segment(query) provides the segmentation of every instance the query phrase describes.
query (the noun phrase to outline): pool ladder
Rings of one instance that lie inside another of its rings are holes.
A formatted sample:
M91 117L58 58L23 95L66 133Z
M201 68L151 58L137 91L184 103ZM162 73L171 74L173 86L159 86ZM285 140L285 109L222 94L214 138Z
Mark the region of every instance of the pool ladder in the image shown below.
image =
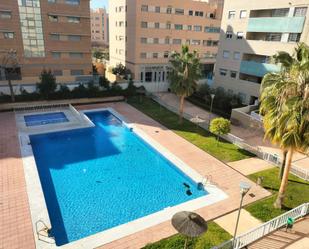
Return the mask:
M44 242L52 244L55 244L55 240L54 237L50 236L50 232L51 228L48 227L44 221L40 219L41 220L36 221L35 225L36 231L37 237L38 235L38 240L44 241ZM42 225L43 225L40 229L39 227L40 223Z
M202 178L202 182L203 186L216 186L219 185L212 180L212 175L205 175L203 179Z

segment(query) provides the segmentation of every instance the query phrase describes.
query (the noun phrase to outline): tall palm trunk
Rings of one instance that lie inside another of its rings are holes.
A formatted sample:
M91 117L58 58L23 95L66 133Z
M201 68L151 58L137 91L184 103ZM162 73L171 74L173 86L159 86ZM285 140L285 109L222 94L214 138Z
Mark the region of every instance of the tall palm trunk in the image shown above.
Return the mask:
M185 96L181 96L180 99L179 114L179 124L182 124L183 120L184 105Z
M11 97L11 101L14 102L15 102L15 96L11 80L10 73L9 71L7 75L8 81L8 83Z
M286 150L284 150L283 153L283 158L280 169L279 175L279 179L282 180L285 167L287 155L288 151Z
M294 151L293 148L290 148L287 154L287 158L285 167L283 176L278 194L277 198L274 204L275 209L276 208L280 208L281 209L282 207L288 182L288 179L291 166L293 154Z

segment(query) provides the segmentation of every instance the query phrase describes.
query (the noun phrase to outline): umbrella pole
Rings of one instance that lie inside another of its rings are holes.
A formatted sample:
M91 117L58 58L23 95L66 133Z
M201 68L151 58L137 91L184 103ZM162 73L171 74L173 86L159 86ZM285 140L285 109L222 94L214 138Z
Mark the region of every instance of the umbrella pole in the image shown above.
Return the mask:
M185 240L184 249L188 249L187 248L188 237L186 236Z

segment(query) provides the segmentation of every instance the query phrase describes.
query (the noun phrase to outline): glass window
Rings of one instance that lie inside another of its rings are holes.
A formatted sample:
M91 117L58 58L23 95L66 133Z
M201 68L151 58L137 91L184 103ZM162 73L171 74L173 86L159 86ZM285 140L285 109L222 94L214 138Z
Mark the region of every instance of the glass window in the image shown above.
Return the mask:
M3 32L3 35L5 39L13 39L14 37L14 32Z
M230 52L226 50L224 50L223 53L223 58L227 59L228 57L229 59L230 53Z
M232 78L236 78L237 76L237 71L230 71L230 77Z
M145 59L146 59L146 55L147 57L146 53L141 53L140 56L140 58Z
M52 57L55 59L61 58L61 53L59 52L52 52Z
M156 6L155 8L155 12L158 13L160 13L160 6Z
M240 52L234 52L233 56L234 60L240 60Z
M178 15L184 15L184 9L182 9L176 8L175 10L175 14Z
M237 32L237 39L243 39L244 33L242 32Z
M78 75L84 75L84 73L82 69L75 69L71 70L71 75L75 76Z
M193 11L191 10L189 10L188 14L191 16L193 16Z
M173 44L181 44L181 39L173 39Z
M281 35L282 37L281 33L267 33L265 39L267 41L281 41Z
M56 3L56 0L48 0L48 3Z
M172 12L172 7L167 7L166 13L169 14L173 13Z
M54 22L58 22L58 16L53 15L49 15L49 21Z
M67 21L70 23L80 23L80 17L67 17Z
M227 70L225 69L220 68L219 70L219 74L222 76L226 76L227 74Z
M168 58L169 57L169 53L170 52L166 51L164 53L164 58Z
M81 36L79 35L68 35L68 40L71 41L80 41L81 40Z
M55 41L60 40L60 35L58 34L51 34L50 37L50 39Z
M247 11L245 10L241 10L240 12L240 16L241 20L242 18L246 18L247 14Z
M273 9L272 12L272 17L284 17L288 16L289 10L289 8L286 8L282 9Z
M141 22L141 27L143 28L147 28L148 27L148 23L146 22Z
M200 40L192 40L192 45L200 45Z
M300 38L301 34L299 33L290 33L289 35L288 42L299 42L300 40Z
M194 25L194 31L198 31L196 32L202 31L202 26L196 25Z
M141 43L146 44L147 42L147 38L142 37L141 39Z
M170 39L171 38L167 37L165 39L165 44L170 44Z
M158 53L153 53L153 58L156 58L154 59L158 58Z
M147 82L151 82L152 80L152 72L146 72L145 75L145 81Z
M141 11L146 12L148 12L148 5L142 5L141 7Z
M183 25L181 24L175 24L175 29L178 30L182 30L183 29Z
M80 0L65 0L65 3L71 5L79 5L80 4Z
M167 23L166 25L166 29L171 29L171 23Z
M236 12L234 11L229 11L228 14L228 19L234 19L236 14Z
M154 44L158 44L159 43L159 39L158 38L154 38L153 41Z
M219 45L219 41L213 41L212 46L218 46Z
M70 52L69 54L70 58L83 58L83 53L79 52Z
M0 11L0 19L11 19L12 15L10 11Z
M231 31L227 31L226 34L226 39L232 39L233 33Z
M61 70L54 70L53 73L54 76L62 76L63 75L63 71Z
M306 16L307 11L307 7L296 7L294 12L294 16L297 17L302 17Z
M158 29L160 28L160 23L156 22L155 24L155 28Z

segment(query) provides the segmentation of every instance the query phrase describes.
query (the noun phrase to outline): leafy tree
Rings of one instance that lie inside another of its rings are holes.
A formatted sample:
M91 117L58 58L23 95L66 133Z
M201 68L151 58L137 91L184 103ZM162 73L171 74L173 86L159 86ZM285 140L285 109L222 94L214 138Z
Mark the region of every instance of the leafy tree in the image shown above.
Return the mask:
M262 82L261 91L261 105L260 109L264 116L263 120L265 132L265 137L270 139L274 143L279 145L282 150L287 152L282 180L277 198L274 204L275 208L282 208L283 203L288 182L288 178L291 166L294 151L299 150L307 150L309 147L309 122L308 118L309 112L309 47L305 44L301 43L297 47L292 55L285 52L279 52L274 58L276 62L280 62L282 66L280 73L270 73L265 76Z
M12 74L16 69L18 65L18 60L16 50L10 49L12 50L10 50L2 56L0 63L0 69L3 68L5 73L7 77L9 89L10 90L11 100L13 102L15 102L15 95L13 90L12 79L11 80Z
M57 88L56 79L50 70L43 69L40 76L40 81L37 85L37 88L39 92L43 97L45 99L49 99L51 95L55 92L56 88Z
M179 123L182 123L183 118L184 102L185 98L191 95L196 91L197 87L197 82L201 77L201 65L196 51L193 51L193 53L189 52L189 48L187 45L183 45L180 52L173 52L171 56L170 61L172 69L171 70L168 78L170 82L171 89L176 95L180 97L179 116Z
M229 120L222 118L216 118L212 120L210 124L210 130L213 134L217 135L217 139L219 142L219 136L221 135L225 135L229 133L230 131L230 126L231 124Z

